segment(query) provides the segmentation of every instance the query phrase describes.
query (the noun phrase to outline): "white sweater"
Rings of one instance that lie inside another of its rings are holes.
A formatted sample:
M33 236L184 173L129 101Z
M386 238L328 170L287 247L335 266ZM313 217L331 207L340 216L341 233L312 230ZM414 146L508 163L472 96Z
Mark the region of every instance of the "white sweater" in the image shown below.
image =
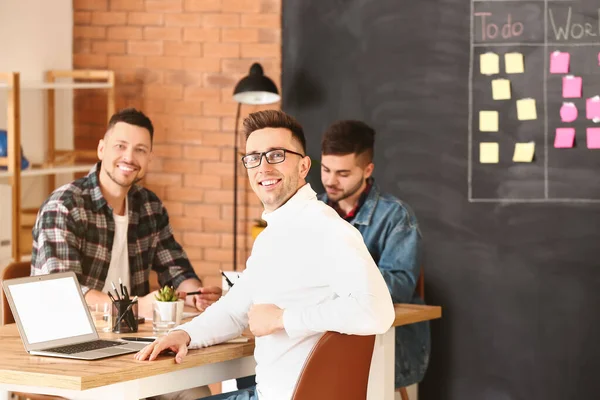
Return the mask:
M201 315L178 328L186 331L191 337L190 348L206 347L238 336L248 325L247 313L252 304L274 304L283 309L284 330L271 335L257 338L255 351L257 388L259 400L289 400L308 354L324 332L329 331L363 335L385 333L394 321L394 311L390 294L380 273L368 251L358 230L338 216L334 210L316 198L316 194L307 183L287 202L275 211L262 214L268 225L255 242L246 269L230 291Z

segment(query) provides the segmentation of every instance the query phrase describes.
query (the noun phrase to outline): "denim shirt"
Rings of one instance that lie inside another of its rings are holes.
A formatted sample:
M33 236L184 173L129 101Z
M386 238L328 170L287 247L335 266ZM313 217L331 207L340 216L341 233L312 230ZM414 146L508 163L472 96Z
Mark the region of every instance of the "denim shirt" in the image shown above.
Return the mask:
M420 271L421 235L416 217L407 205L393 196L380 193L378 186L374 183L365 201L354 218L348 221L360 231L371 255L378 266L390 291L394 303L402 303L425 304L415 290ZM430 338L429 321L396 327L395 366L395 387L400 388L420 382L423 378L428 367L430 351ZM327 203L327 194L322 194L318 198Z

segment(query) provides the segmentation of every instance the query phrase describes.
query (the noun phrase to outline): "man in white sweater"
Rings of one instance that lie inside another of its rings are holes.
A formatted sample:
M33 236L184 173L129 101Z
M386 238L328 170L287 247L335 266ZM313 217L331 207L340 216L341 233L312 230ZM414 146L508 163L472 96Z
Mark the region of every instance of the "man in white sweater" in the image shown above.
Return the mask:
M382 276L368 251L358 230L344 220L331 208L317 199L316 194L305 180L311 164L310 158L306 156L306 143L302 127L294 118L280 111L269 110L251 114L243 121L247 139L246 155L241 159L247 170L251 186L264 205L263 219L269 224L255 242L245 271L228 294L190 322L178 327L166 336L149 345L135 356L138 360L153 360L165 349L176 353L175 360L180 363L189 349L210 346L237 337L248 326L256 338L255 358L257 387L213 397L209 399L248 400L289 400L308 354L325 331L364 335L384 333L390 328L394 318L393 303Z

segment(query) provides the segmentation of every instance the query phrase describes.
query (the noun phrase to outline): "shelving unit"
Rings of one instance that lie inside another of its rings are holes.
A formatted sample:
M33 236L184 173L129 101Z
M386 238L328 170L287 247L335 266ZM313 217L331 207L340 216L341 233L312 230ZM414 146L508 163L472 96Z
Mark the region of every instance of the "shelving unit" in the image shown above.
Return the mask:
M0 165L8 168L0 171L0 178L8 178L12 191L12 200L11 259L18 261L31 252L31 229L35 221L38 209L22 209L21 198L22 178L47 176L48 187L51 192L56 187L56 175L68 173L87 172L97 161L96 151L68 150L56 148L56 114L55 103L57 90L107 89L107 121L115 112L115 80L113 71L105 70L52 70L46 72L44 82L20 82L19 72L0 73L0 92L4 89L8 91L7 112L7 127L8 157L0 157ZM25 90L46 90L46 105L47 121L46 132L48 143L44 162L40 164L31 164L27 170L21 170L20 102L20 93ZM59 81L67 78L67 82Z

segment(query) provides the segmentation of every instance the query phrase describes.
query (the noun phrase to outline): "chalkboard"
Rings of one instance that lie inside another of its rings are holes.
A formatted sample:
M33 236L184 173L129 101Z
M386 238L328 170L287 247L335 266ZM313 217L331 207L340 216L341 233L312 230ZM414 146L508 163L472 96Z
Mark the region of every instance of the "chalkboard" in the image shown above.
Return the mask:
M443 319L432 323L432 353L430 367L420 390L420 400L597 399L600 392L600 344L600 324L595 308L600 305L600 228L600 150L588 148L586 130L600 125L586 117L586 100L600 93L600 35L598 3L590 1L496 1L434 0L403 2L395 0L290 0L283 2L283 109L298 118L306 130L309 156L319 160L321 132L335 119L363 119L376 129L375 177L381 187L414 207L424 236L426 302L444 306ZM582 79L581 97L564 99L561 80L569 74ZM574 148L554 148L557 127L575 129ZM511 99L494 101L491 84L494 79L510 79ZM498 111L498 132L480 131L480 110ZM498 142L498 163L480 163L480 142ZM535 142L535 152L531 162L513 162L515 144ZM571 55L568 73L550 73L551 57L557 51ZM536 120L519 120L516 100L535 99ZM497 53L499 72L492 75L481 74L480 54ZM524 72L506 71L506 53L522 53ZM559 112L564 102L572 102L579 112L575 121L563 122ZM318 165L310 174L310 183L320 189Z

